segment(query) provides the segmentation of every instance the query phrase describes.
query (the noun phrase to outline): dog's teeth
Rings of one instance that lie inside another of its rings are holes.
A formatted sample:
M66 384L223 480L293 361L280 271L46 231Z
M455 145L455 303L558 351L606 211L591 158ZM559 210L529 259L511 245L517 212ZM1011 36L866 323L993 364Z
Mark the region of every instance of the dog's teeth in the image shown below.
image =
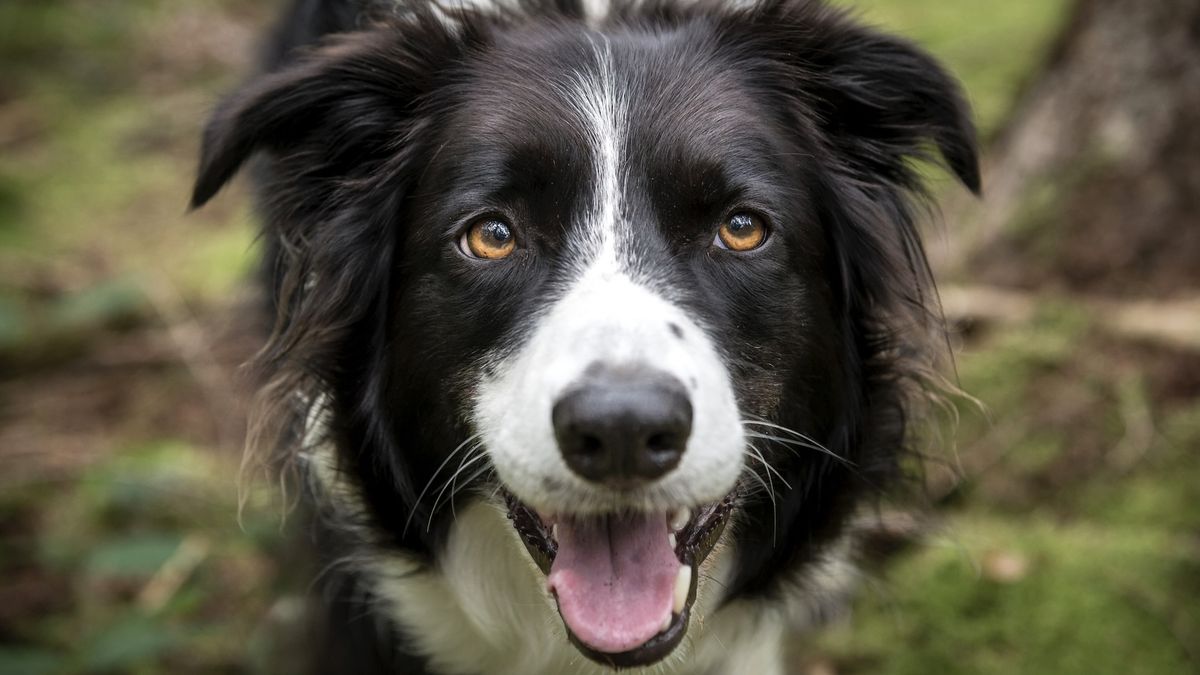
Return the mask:
M659 633L666 631L670 626L673 619L673 615L666 615L659 629Z
M672 515L670 521L670 527L673 531L677 532L687 525L691 518L691 513L689 508L682 508L675 511Z
M551 527L551 536L556 542L558 538L558 526L555 522Z
M690 589L692 573L692 567L689 565L680 566L675 583L672 614L681 614L686 604Z
M671 533L668 535L668 539L670 547L673 550L677 547L677 539L675 533Z

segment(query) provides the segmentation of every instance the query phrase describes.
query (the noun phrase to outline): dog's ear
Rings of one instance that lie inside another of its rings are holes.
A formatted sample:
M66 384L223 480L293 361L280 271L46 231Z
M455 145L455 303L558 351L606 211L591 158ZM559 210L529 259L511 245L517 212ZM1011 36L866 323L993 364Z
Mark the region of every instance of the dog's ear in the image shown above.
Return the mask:
M825 52L834 59L824 67L828 83L828 120L838 135L853 145L849 150L861 161L871 162L875 157L902 160L922 155L922 145L931 142L941 154L950 170L975 194L981 190L976 133L969 107L957 82L927 53L904 41L893 37L865 32L850 36L840 51ZM872 167L885 172L894 166Z
M279 149L292 137L303 135L319 124L320 108L328 105L330 92L324 87L326 64L319 61L313 61L300 66L253 80L221 103L210 118L203 135L200 160L191 200L191 208L198 208L207 202L231 179L246 160L258 149Z
M898 187L915 188L911 159L928 157L930 147L936 148L952 173L976 195L981 190L976 133L969 106L957 81L930 55L907 41L867 29L850 20L845 11L830 9L817 2L782 0L765 8L759 16L760 26L775 36L776 48L788 66L795 84L803 92L817 123L862 178L887 180Z
M214 113L205 130L191 204L194 209L209 201L254 153L260 151L282 155L292 153L320 153L326 168L339 162L364 163L371 159L362 152L383 152L405 134L404 124L421 93L427 89L438 63L446 64L462 44L440 26L429 26L420 41L407 40L394 29L385 27L336 37L286 69L255 78L223 102Z

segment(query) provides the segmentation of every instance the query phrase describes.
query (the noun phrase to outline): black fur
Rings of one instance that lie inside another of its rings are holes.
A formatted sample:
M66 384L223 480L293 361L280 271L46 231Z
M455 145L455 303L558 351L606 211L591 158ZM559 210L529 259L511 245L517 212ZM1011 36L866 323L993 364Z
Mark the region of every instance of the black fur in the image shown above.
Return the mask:
M257 364L265 379L265 413L283 433L265 433L285 465L296 454L295 429L316 391L325 393L342 470L363 492L366 509L356 517L374 546L394 547L434 561L452 515L446 504L435 513L416 498L447 454L472 433L464 415L481 354L519 344L526 324L561 273L562 239L586 203L590 167L585 144L545 88L555 77L594 57L573 0L529 2L509 13L457 11L455 29L421 6L297 0L271 43L265 70L219 107L207 129L192 205L203 205L257 152L264 157L258 190L276 266L277 325ZM648 225L638 255L684 290L678 300L710 327L731 367L742 412L802 431L848 461L771 444L760 447L793 488L780 493L775 513L764 499L740 505L737 573L727 598L769 597L844 528L852 509L896 484L911 416L937 349L935 295L916 228L913 201L921 191L912 163L934 149L969 189L979 191L974 130L958 86L930 57L909 43L861 27L843 13L806 0L771 0L753 11L654 3L621 9L604 27L619 71L633 91L628 217ZM520 215L539 226L524 257L501 269L474 267L451 249L462 216L482 203ZM772 246L736 262L703 252L709 225L732 203L749 202L772 218ZM399 648L374 645L349 651L376 654ZM371 642L370 631L332 630ZM347 610L334 608L331 621L345 620Z

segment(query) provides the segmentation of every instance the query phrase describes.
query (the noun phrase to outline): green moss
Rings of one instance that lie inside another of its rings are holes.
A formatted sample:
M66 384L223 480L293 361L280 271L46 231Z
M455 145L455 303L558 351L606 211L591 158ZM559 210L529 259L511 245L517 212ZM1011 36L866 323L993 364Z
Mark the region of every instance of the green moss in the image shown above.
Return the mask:
M1140 527L1180 532L1200 531L1200 489L1200 464L1196 460L1196 449L1200 447L1200 401L1165 413L1149 446L1138 450L1145 453L1136 466L1107 479L1088 485L1080 499L1079 510L1098 520L1122 527Z
M1055 525L1044 521L1015 525L984 517L963 517L952 522L954 545L930 547L898 564L881 592L869 594L859 602L854 620L822 639L820 645L838 661L872 665L862 671L900 675L938 673L1043 673L1092 675L1125 674L1136 663L1136 673L1161 674L1185 672L1191 665L1181 639L1200 639L1200 634L1178 635L1176 631L1198 618L1199 607L1168 603L1160 593L1166 584L1195 575L1200 568L1186 541L1146 529ZM1001 554L1026 568L1010 578L989 570L990 560ZM852 666L838 672L857 672Z
M1089 328L1090 318L1086 310L1065 299L1046 298L1037 306L1034 321L1010 330L1002 331L989 341L975 346L959 358L958 371L963 389L981 400L990 410L1003 411L1019 408L1026 400L1037 376L1058 371L1073 354ZM970 415L970 409L963 408L964 415Z

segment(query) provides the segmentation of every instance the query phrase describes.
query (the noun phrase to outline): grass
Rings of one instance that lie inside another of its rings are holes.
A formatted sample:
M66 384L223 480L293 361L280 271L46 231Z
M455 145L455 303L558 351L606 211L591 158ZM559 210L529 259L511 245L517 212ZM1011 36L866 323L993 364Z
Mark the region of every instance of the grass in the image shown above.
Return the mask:
M183 211L204 113L249 59L253 27L265 24L271 8L243 0L10 0L0 8L0 313L0 432L0 674L271 672L263 665L295 615L294 582L279 566L286 541L270 486L255 488L240 528L237 521L237 448L219 428L236 423L242 406L232 393L213 396L205 362L167 329L182 321L214 334L254 264L252 217L243 194L228 194L197 215ZM1113 341L1071 297L1045 298L1031 323L977 328L965 336L958 364L963 388L987 403L987 416L964 404L957 434L962 475L936 512L943 533L869 582L850 618L805 645L810 672L867 673L1179 673L1197 669L1200 634L1200 470L1193 456L1200 445L1200 363L1195 355ZM909 35L946 61L962 79L985 133L995 133L1064 16L1064 0L991 3L975 0L865 0L852 3L868 20ZM948 471L933 469L934 484L949 485Z
M956 517L944 540L902 561L892 571L885 592L868 592L859 602L854 620L826 634L822 643L842 666L838 672L866 672L902 675L925 673L1090 673L1096 675L1126 673L1134 663L1139 673L1184 673L1195 667L1193 647L1200 611L1195 604L1178 604L1166 589L1187 585L1194 590L1200 573L1195 547L1182 532L1173 537L1153 528L1084 522L1066 524L1045 520L1022 521L972 514Z

